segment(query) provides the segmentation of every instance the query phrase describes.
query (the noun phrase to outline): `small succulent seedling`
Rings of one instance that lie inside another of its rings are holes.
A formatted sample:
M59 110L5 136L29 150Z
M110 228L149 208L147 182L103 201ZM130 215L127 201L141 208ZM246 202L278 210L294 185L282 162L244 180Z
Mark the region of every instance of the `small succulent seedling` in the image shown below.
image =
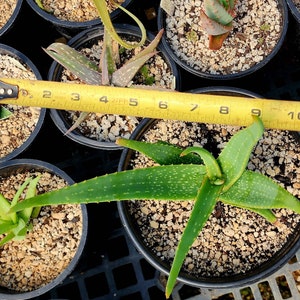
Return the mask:
M155 78L154 76L150 74L150 71L148 66L145 65L140 68L140 72L143 77L143 82L147 85L151 85L155 83Z
M186 33L186 36L187 40L194 42L196 42L198 38L198 36L196 32L197 31L195 31L192 29Z
M271 27L269 24L264 23L264 25L263 23L260 27L260 30L265 31L270 31Z
M261 137L264 130L260 117L254 117L253 124L233 135L216 160L206 149L198 147L183 149L162 142L150 143L132 140L118 139L118 144L143 153L152 159L160 165L146 168L127 170L90 179L59 190L36 196L17 203L8 212L13 213L38 206L83 203L96 203L110 201L133 200L165 200L176 201L191 200L195 203L188 222L179 242L171 268L166 288L166 298L170 296L187 253L208 219L218 201L256 212L274 224L279 223L271 209L284 208L290 209L299 214L300 210L300 201L283 188L269 178L257 172L253 172L246 169L252 149Z
M62 43L54 43L50 45L45 49L46 53L86 84L99 85L110 85L124 87L134 86L131 81L145 63L158 52L155 51L164 31L160 30L152 42L140 52L134 56L119 68L116 67L119 60L120 46L126 49L132 49L144 45L146 38L146 31L143 25L138 18L120 5L116 5L134 19L141 31L141 37L140 42L130 43L122 39L116 32L109 15L105 0L94 0L95 4L104 27L104 33L102 51L99 65L91 61L83 54L69 46ZM67 133L75 129L87 116L88 112L82 112L73 126L69 129Z
M1 246L11 240L19 240L24 239L28 231L33 227L31 222L32 218L36 218L38 215L41 207L32 207L24 209L18 212L11 213L7 212L20 200L22 194L26 189L25 199L35 196L36 192L36 187L39 180L41 176L38 176L34 178L29 178L26 180L24 182L17 191L12 201L7 200L1 193L0 196L0 234L4 234L4 238L0 242L0 246Z
M201 24L202 28L206 31L209 37L209 48L212 50L217 50L221 48L225 39L226 39L232 29L232 22L235 15L235 0L204 0L204 8L200 12Z

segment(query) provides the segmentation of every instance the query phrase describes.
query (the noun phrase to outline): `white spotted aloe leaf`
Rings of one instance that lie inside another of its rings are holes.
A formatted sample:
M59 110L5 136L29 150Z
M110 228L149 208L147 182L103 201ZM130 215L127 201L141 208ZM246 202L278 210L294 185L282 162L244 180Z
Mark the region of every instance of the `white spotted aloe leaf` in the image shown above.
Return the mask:
M127 170L90 179L59 190L36 196L18 203L9 209L9 213L14 213L27 208L39 206L79 203L96 203L110 201L135 200L168 200L179 201L194 200L195 204L188 222L179 242L171 268L166 288L166 298L170 296L187 253L208 219L218 201L256 212L272 223L276 223L276 218L271 209L286 208L300 214L300 201L269 178L259 173L247 170L248 161L253 148L263 134L264 129L261 119L254 116L254 123L235 134L228 142L216 160L208 151L199 147L193 147L183 150L163 142L154 143L140 142L131 140L119 139L116 143L151 156L154 161L159 162L160 165L146 168Z

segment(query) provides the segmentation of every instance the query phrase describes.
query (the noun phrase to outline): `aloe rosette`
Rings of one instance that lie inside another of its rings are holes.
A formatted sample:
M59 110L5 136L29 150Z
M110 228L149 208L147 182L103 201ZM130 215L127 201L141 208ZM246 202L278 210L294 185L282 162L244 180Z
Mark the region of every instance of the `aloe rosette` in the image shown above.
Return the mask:
M253 124L239 132L231 138L216 160L211 153L200 147L192 147L184 150L164 142L150 143L132 140L118 139L118 144L143 153L155 161L160 165L146 168L122 171L90 179L59 190L29 198L12 206L7 213L15 213L31 207L37 207L47 205L55 205L73 203L95 203L111 201L134 200L165 200L180 201L193 200L195 203L189 220L179 242L171 269L166 288L167 299L171 294L186 255L191 246L208 219L218 201L253 211L263 216L270 222L275 224L279 222L271 209L284 208L290 209L299 214L300 210L300 201L286 190L267 177L259 173L250 171L246 169L252 149L261 137L264 130L263 123L259 117L254 117Z

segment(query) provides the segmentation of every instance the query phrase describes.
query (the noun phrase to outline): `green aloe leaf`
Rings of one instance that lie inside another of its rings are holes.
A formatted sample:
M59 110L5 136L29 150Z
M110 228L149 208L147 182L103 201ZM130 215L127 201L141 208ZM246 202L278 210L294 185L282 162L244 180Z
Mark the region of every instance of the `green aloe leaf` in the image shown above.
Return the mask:
M108 75L112 75L117 69L115 61L116 62L117 61L115 55L113 47L114 43L114 42L111 37L108 33L106 29L104 27L103 44L103 49L101 55L101 59L100 63L101 67L102 75L103 78L105 73L106 74L107 74L105 81L104 83L102 78L102 85L109 85L109 77ZM119 46L116 50L117 52L118 50Z
M15 194L11 202L10 202L1 195L0 196L0 208L1 212L0 217L0 234L7 234L0 242L1 245L12 239L20 239L25 237L27 233L28 229L29 222L32 215L33 207L26 208L17 213L16 212L10 213L8 211L11 207L17 204L22 194L27 187L25 198L29 198L33 197L36 193L36 186L40 176L35 177L37 178L27 178L20 187Z
M11 232L7 234L4 238L0 240L0 247L7 243L8 242L12 240L14 240L12 239L16 236Z
M188 154L184 156L180 156L183 150L179 147L163 142L150 143L133 140L125 139L120 137L116 142L118 145L126 147L139 152L154 160L157 163L161 165L180 164L203 164L201 158L193 153Z
M40 175L32 179L31 177L30 180L28 184L28 187L25 198L26 199L33 197L36 195L37 185L41 177L41 175ZM29 208L28 208L20 212L20 215L26 224L29 222L31 217L37 217L38 213L39 213L40 207L36 208L36 209L33 207ZM34 211L34 216L32 216L32 215Z
M83 81L88 84L96 85L100 85L101 81L101 74L98 69L97 65L89 60L86 56L77 51L71 47L62 43L53 43L45 49L44 49L46 53L56 61Z
M220 0L220 4L228 11L233 10L235 4L235 0Z
M41 1L42 0L35 0L36 3L41 9L45 10L45 9Z
M221 167L222 171L226 178L225 185L223 191L230 189L234 183L238 180L243 173L247 166L253 148L261 137L263 133L264 129L263 123L259 117L254 117L254 122L249 126L235 134L228 142L226 146L222 151L219 156L217 160Z
M14 234L15 235L13 239L15 241L19 241L23 240L26 236L29 230L29 228L32 228L31 224L27 224L23 219L20 219L19 223L17 228L13 229L12 231Z
M0 234L4 234L11 231L19 225L16 223L10 222L12 221L7 221L1 220L0 225Z
M228 191L220 195L220 201L232 205L252 209L268 209L285 208L290 209L300 214L300 201L286 190L271 179L257 172L254 172L246 170L242 175Z
M278 221L276 216L275 215L272 211L271 209L261 209L249 208L241 207L250 211L256 212L255 213L260 215L264 218L269 222L272 224L274 224Z
M223 25L227 25L232 22L233 18L228 12L224 6L217 0L204 0L204 10L206 15L213 20Z
M11 214L8 213L9 209L10 211L11 204L1 193L0 196L0 219L4 221L11 221L14 223L18 222L17 221L17 216L15 213Z
M167 283L166 290L166 298L169 298L175 285L177 278L183 263L188 252L193 243L198 236L212 212L217 202L218 196L222 189L222 185L216 185L212 184L208 176L205 176L201 185L198 192L194 206L187 224L182 235L178 245L172 265Z
M27 186L30 182L31 178L27 178L20 187L15 194L10 204L10 206L13 206L18 202L21 195L24 191ZM18 217L17 219L17 215L12 215L14 219L14 223L17 223ZM22 219L24 212L23 212L20 213Z
M201 24L202 28L206 31L208 35L221 35L228 32L232 30L232 26L231 22L230 25L223 25L210 18L205 14L203 10L201 10L200 13Z
M27 223L21 218L20 217L18 224L18 226L12 230L12 232L14 235L13 240L23 240L25 238L28 231L28 227L29 227Z
M15 194L12 201L11 202L11 206L13 206L18 202L21 195L25 189L26 187L32 179L33 178L27 178L20 187Z
M36 196L19 202L10 209L9 213L19 211L26 208L50 205L86 203L93 203L133 199L174 200L194 200L205 173L205 167L201 165L169 165L167 166L160 166L131 170L109 174L84 181L58 190Z
M0 105L0 120L6 119L10 117L13 113L2 105Z
M138 43L132 44L125 41L119 36L115 30L110 18L109 11L108 13L106 2L105 0L94 0L94 2L104 26L114 40L127 49L132 49L138 46L142 46L145 43L146 39L146 31L144 26L142 22L133 14L120 5L114 3L117 7L123 11L134 20L140 29L142 34L141 39Z
M204 162L206 169L207 175L213 185L222 185L224 182L224 180L222 172L217 161L210 152L203 148L197 147L189 147L181 153L181 156L192 153L196 153L201 157Z
M13 225L15 226L3 228L7 230L3 233L7 233L4 238L0 240L0 246L1 246L8 242L12 240L18 240L22 239L26 236L27 232L27 225L24 221L23 219L19 218L17 223ZM3 230L1 227L1 231Z
M39 179L39 177L38 177L34 179L30 178L27 178L20 187L17 191L12 201L11 202L11 206L13 206L18 202L21 195L28 186L28 189L26 193L26 196L27 198L32 197L35 195L35 189L37 182ZM26 224L29 220L32 212L32 208L28 208L20 212L19 215L24 221Z

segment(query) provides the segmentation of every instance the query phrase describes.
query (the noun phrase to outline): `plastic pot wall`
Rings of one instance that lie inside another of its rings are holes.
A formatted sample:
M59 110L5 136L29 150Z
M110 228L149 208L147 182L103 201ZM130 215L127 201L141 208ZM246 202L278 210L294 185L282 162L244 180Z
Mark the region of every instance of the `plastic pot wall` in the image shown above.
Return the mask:
M87 213L87 209L85 205L81 205L82 217L83 223L81 240L78 247L77 251L74 257L71 261L67 268L56 278L51 282L44 286L32 291L28 292L18 292L14 291L1 287L0 288L0 299L12 299L16 300L23 299L30 299L42 295L50 290L54 288L64 280L73 271L79 260L83 251L86 241L87 237L88 217ZM1 163L0 164L0 176L8 176L11 174L17 174L21 171L32 170L41 171L48 171L49 173L54 174L63 179L70 185L74 183L73 179L69 176L62 170L54 165L43 161L32 159L16 159Z
M103 33L103 26L86 30L77 35L69 41L69 45L75 49L79 49L85 47L95 44L100 39L102 39ZM123 148L112 142L103 142L90 139L82 135L79 131L75 129L66 136L80 144L93 148L105 150L119 150ZM63 116L63 111L54 109L50 109L50 114L52 119L60 131L65 134L70 127L70 125ZM115 24L115 28L118 34L124 36L128 36L132 38L140 38L140 31L138 27L125 24ZM177 66L168 55L162 46L156 47L169 66L176 79L176 89L180 90L180 75ZM56 62L52 62L48 75L48 80L53 81L60 81L61 75L64 68ZM154 35L148 32L148 41L153 41Z
M34 140L38 134L44 122L45 117L46 113L46 109L41 107L39 119L33 131L26 141L19 147L17 148L12 152L5 156L0 158L0 162L1 162L12 159L16 157L26 150L31 144ZM16 59L26 65L35 75L38 81L42 79L42 77L39 71L33 62L25 55L16 49L7 45L3 44L0 44L0 54L5 54L10 56Z
M228 277L204 278L206 277L196 278L182 271L178 277L178 281L187 285L199 288L218 289L222 289L226 288L231 289L236 288L255 283L271 275L285 265L296 253L300 246L300 224L299 224L291 237L280 251L268 261L259 266L259 268L251 270L251 271L241 275L232 275ZM137 249L152 266L161 272L168 275L170 270L170 265L161 260L148 249L140 234L137 226L134 222L128 210L127 211L126 201L122 201L117 203L119 215L122 223L128 235ZM197 89L189 91L195 93L202 93L243 96L254 98L260 97L259 95L243 89L218 86L220 87L210 87ZM155 119L144 119L143 121L132 134L131 139L137 140L141 140L144 134L154 125L157 120ZM121 156L118 171L129 169L130 160L135 151L128 149L124 149Z

